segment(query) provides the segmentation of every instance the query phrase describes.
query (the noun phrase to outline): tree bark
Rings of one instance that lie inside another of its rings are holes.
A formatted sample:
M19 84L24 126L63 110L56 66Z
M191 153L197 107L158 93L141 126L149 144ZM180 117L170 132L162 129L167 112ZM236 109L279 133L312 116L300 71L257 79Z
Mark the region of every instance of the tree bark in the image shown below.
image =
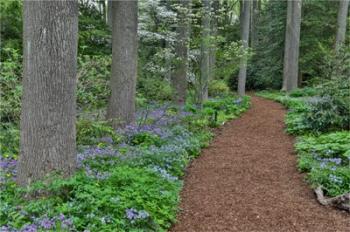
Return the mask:
M346 32L347 20L349 5L349 0L340 0L339 3L339 7L337 21L337 29L336 40L336 44L335 45L337 51L345 41Z
M288 9L290 16L290 24L287 23L287 28L288 34L286 31L286 45L285 45L288 50L287 54L285 54L284 67L284 76L286 91L290 92L298 87L298 69L299 51L300 35L301 13L301 0L295 0L293 1L288 1L288 7L291 7L291 9Z
M138 10L137 1L124 0L126 1L112 1L112 75L110 83L111 91L107 112L107 119L112 120L113 127L116 128L131 123L135 122L135 99L136 89L137 67L137 56L138 40L137 36L138 14Z
M217 44L216 37L217 39L218 29L218 24L219 10L220 4L219 0L213 0L212 3L212 11L211 30L211 35L210 50L209 59L210 69L210 73L209 80L211 80L215 78L216 60Z
M200 75L199 92L198 90L199 96L199 102L201 103L207 100L208 98L208 89L210 70L210 53L209 49L210 29L210 4L209 0L202 0L203 5L202 26L202 33L201 50L200 71Z
M250 16L251 1L250 0L246 0L244 1L243 2L243 10L241 11L242 15L241 20L241 36L244 50L248 48L249 36ZM238 92L239 96L244 96L245 94L246 75L247 69L247 57L243 56L240 63L240 67L238 81Z
M23 85L22 108L20 124L20 153L17 180L19 185L24 186L43 178L52 171L56 171L65 176L71 175L76 167L76 130L75 126L76 114L76 91L78 23L78 1L24 1L24 22L23 26L24 32L24 62Z
M112 29L112 0L107 0L107 15L106 22L110 29L111 27Z
M285 40L284 57L283 78L282 89L280 90L285 91L286 91L287 87L287 79L289 71L288 72L289 65L290 47L291 43L290 41L292 37L292 28L291 24L292 14L292 10L293 6L292 1L287 1L287 10L285 36Z
M251 38L250 43L252 48L254 48L256 43L257 37L257 23L259 15L259 1L261 0L253 0L252 8L251 19Z
M190 11L190 0L179 0L180 8L178 12L178 24L176 30L177 34L177 38L175 47L176 59L174 72L172 76L172 82L174 90L174 102L179 105L183 105L186 99L187 83L188 58L188 53L189 31L189 20L188 16Z

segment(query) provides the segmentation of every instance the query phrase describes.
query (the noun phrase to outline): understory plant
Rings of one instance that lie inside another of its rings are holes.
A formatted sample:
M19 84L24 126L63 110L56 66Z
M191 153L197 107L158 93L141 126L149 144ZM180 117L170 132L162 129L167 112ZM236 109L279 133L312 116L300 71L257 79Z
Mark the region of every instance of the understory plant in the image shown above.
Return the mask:
M26 188L20 188L15 184L17 160L17 155L13 156L1 157L0 208L0 231L166 231L175 220L179 201L179 193L181 189L185 169L189 162L200 154L200 150L207 145L212 137L211 128L220 125L227 120L237 117L249 107L249 97L239 98L232 96L211 99L202 106L188 104L183 107L176 107L169 103L149 105L138 110L136 123L114 131L107 122L90 119L83 117L78 120L78 152L77 156L78 170L73 176L67 179L62 178L60 173L53 173L44 180L33 184ZM12 153L18 152L18 147L14 146Z
M327 195L333 197L346 193L350 191L350 147L349 114L349 83L344 78L325 82L317 88L298 89L288 95L281 92L271 92L263 91L258 93L258 95L282 103L288 110L285 121L286 125L286 131L291 134L298 135L295 147L298 154L298 167L300 171L307 173L306 178L313 188L321 186Z

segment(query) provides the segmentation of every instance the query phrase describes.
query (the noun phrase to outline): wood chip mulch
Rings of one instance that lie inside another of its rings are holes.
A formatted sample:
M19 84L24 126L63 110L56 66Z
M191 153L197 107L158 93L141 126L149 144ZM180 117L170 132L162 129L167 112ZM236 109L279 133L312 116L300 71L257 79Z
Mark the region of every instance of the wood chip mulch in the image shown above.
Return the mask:
M280 104L257 97L252 97L252 107L241 118L231 121L222 128L216 138L200 157L193 161L189 167L181 197L180 211L176 223L170 231L175 232L191 231L206 232L233 231L266 231L270 232L301 231L319 232L338 231L350 231L350 218L348 213L320 205L317 201L312 190L305 181L304 175L298 172L296 164L296 155L293 148L294 138L284 133L284 120L285 110Z

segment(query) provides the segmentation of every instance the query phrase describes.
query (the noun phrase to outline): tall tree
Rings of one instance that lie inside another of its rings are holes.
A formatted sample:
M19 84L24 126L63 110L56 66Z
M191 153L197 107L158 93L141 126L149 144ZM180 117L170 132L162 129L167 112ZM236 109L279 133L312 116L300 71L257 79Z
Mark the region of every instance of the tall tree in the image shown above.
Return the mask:
M251 37L250 42L252 48L254 48L256 43L257 37L257 22L259 14L259 5L261 4L260 1L262 0L253 0L252 5L251 11L252 9L251 16Z
M210 3L212 3L212 9L211 26L211 30L210 49L209 59L210 69L210 75L209 80L215 79L214 78L216 66L216 60L217 44L216 39L218 35L218 28L219 12L220 4L219 0L214 0Z
M289 71L289 59L291 50L290 49L291 44L290 40L291 40L293 35L291 22L292 18L292 13L293 5L292 1L287 1L287 12L286 21L285 40L284 55L283 72L283 76L282 91L286 91L287 87L287 79Z
M106 22L107 24L111 29L112 25L112 0L107 0L107 10L106 15L107 13Z
M199 94L198 98L199 102L202 102L208 99L208 88L210 73L210 50L209 46L210 32L210 1L208 0L202 0L203 7L202 16L202 29L201 48L200 69L200 77L198 94Z
M337 50L345 41L346 30L348 15L349 4L349 0L339 0L339 5L337 21L337 25L336 44L335 46Z
M187 87L187 78L188 60L188 56L189 24L190 1L191 0L179 0L178 15L178 21L176 30L177 36L175 47L176 59L174 72L172 76L172 81L175 92L174 97L174 101L178 104L182 106L185 102Z
M244 0L242 3L242 8L241 12L242 16L240 17L241 19L241 37L243 45L243 48L246 49L248 48L249 36L250 17L251 1L249 0ZM247 71L247 57L243 56L240 63L240 67L238 79L238 93L240 96L244 96L245 94L246 75Z
M138 40L137 36L138 16L138 5L136 0L127 0L123 1L112 1L112 68L110 86L112 91L109 102L107 112L107 119L112 120L115 128L135 121L135 100L136 88L137 66L137 57Z
M284 79L283 87L288 93L298 87L298 77L299 71L298 67L299 57L300 30L301 16L301 0L295 0L293 1L288 1L287 16L286 34L285 43L285 50L286 54L284 56L284 60L283 81Z
M46 176L49 172L56 171L61 172L65 177L73 173L76 167L76 131L75 127L76 109L76 74L78 27L78 1L24 1L24 22L23 26L24 32L24 62L22 108L20 127L20 152L17 182L21 185L27 185Z

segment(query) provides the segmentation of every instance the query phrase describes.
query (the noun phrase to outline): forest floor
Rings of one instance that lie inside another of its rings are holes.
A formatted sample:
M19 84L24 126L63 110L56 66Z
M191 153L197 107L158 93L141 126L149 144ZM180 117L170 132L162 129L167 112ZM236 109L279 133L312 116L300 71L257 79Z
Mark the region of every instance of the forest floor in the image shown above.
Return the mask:
M208 148L204 150L201 156L192 162L188 169L183 190L181 196L181 210L177 218L178 222L172 227L171 232L182 231L214 232L223 231L279 231L318 231L322 232L335 231L349 231L350 225L350 219L348 213L319 205L312 190L304 180L304 175L297 170L296 160L297 158L293 148L294 138L284 133L284 120L285 110L280 104L257 97L252 97L252 107L241 118L231 121L219 130L216 138Z

